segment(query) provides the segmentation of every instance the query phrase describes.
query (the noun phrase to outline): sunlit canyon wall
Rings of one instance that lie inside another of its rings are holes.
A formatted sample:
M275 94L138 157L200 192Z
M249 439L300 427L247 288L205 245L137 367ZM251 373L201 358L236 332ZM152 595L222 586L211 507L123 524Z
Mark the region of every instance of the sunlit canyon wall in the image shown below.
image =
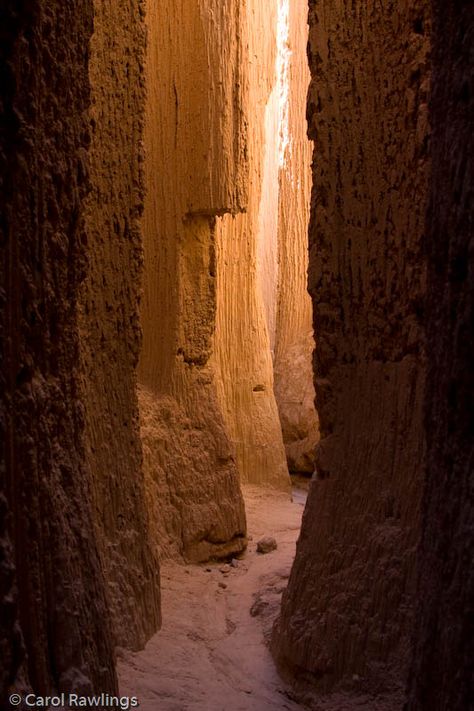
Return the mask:
M305 135L304 109L309 76L305 51L307 30L305 2L263 4L256 1L248 3L249 83L248 112L249 202L244 214L226 216L218 221L217 261L218 277L216 340L216 363L225 419L235 445L241 481L288 489L287 457L294 468L312 470L312 451L317 435L311 365L312 339L311 304L306 289L307 239L310 181L310 145Z
M147 11L148 43L145 148L146 199L143 223L145 278L142 318L144 338L140 366L140 410L147 492L154 525L155 548L161 556L183 556L190 561L239 552L245 546L245 519L239 483L261 484L289 490L288 470L274 386L272 351L278 346L280 373L278 394L291 378L291 350L300 321L286 329L285 311L303 309L304 333L300 349L305 355L304 389L311 428L316 429L311 386L311 327L309 298L305 292L305 213L309 187L308 142L304 140L302 114L290 116L295 143L281 157L283 110L289 99L283 62L288 43L289 18L284 19L285 2L263 5L259 1L222 3L206 1L176 5L149 0ZM298 45L292 70L292 97L298 95L301 111L305 98L304 50L306 21L302 2L292 19L293 42ZM288 274L278 269L284 249L298 251ZM307 170L302 178L296 169L302 152ZM301 197L291 181L303 180ZM295 213L301 203L304 212L297 222ZM175 28L176 16L183 18L179 33ZM278 230L285 220L292 226ZM288 210L280 222L278 212Z
M308 103L309 134L314 141L313 184L311 208L309 282L314 307L316 396L322 436L316 450L317 477L312 481L295 562L274 636L274 649L281 668L322 691L345 688L356 692L403 691L407 670L413 621L416 549L420 534L420 508L424 474L423 398L425 373L425 348L423 328L426 266L423 248L429 163L428 119L430 6L425 1L370 3L325 0L310 3L309 59L312 79Z
M147 193L143 220L145 273L142 319L144 339L140 367L140 406L145 468L149 504L155 523L155 546L161 555L182 555L191 561L240 552L245 547L246 522L234 449L226 429L217 390L216 374L210 360L214 350L217 289L217 220L220 215L237 213L246 207L248 191L247 164L246 63L245 18L238 0L225 4L208 0L196 3L150 0L147 4L148 49L147 56L147 99L145 136Z
M263 6L258 0L251 0L247 5L245 30L248 47L247 85L248 145L248 202L242 214L225 216L217 223L217 265L218 283L215 363L219 376L219 396L223 406L225 420L235 449L241 480L248 483L263 484L285 489L290 485L277 407L273 391L273 374L271 350L272 318L274 312L277 248L278 176L278 98L277 53L278 3ZM267 152L267 139L271 146Z
M308 230L311 188L311 165L312 145L307 137L306 104L310 75L306 51L308 36L308 0L292 0L287 6L287 54L286 58L287 86L281 86L283 109L280 128L278 229L278 276L277 283L274 345L274 390L278 406L287 458L290 471L312 473L314 469L314 450L319 435L314 402L315 396L313 382L312 359L314 346L311 299L307 290L308 246Z

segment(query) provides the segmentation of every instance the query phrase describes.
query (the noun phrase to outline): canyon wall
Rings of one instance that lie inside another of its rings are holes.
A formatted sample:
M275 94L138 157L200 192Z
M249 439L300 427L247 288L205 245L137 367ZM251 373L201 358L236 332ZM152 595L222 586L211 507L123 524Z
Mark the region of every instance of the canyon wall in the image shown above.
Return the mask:
M14 114L13 103L15 95L15 76L17 70L15 66L16 44L24 30L25 17L17 6L16 0L5 2L0 12L0 85L4 88L0 94L0 210L3 217L0 223L0 658L2 662L0 669L0 705L6 706L9 687L17 681L24 653L23 643L19 625L18 594L15 577L15 552L13 546L12 485L7 483L7 452L10 448L6 443L11 437L11 416L7 415L10 397L8 390L12 387L11 376L7 376L8 356L11 350L10 341L13 334L9 333L6 303L7 267L10 242L7 237L6 204L12 200L12 186L7 184L7 177L16 158L8 148L16 143L19 126Z
M274 390L280 418L288 464L290 471L312 473L314 469L314 451L318 438L318 426L314 403L315 395L313 382L312 357L314 346L311 299L307 290L308 248L308 229L311 187L311 165L312 145L307 137L306 102L310 76L306 51L308 32L307 22L308 8L307 0L292 0L289 7L288 28L288 79L286 115L282 116L281 137L282 141L279 165L278 248L278 276L276 321L274 351Z
M273 389L273 370L271 344L275 337L277 260L278 172L278 124L274 112L278 115L277 50L278 3L263 4L257 0L250 0L246 5L246 16L243 28L248 46L246 114L249 118L247 155L248 159L248 202L243 214L225 215L217 220L216 231L217 305L215 336L214 366L218 376L218 391L226 425L235 453L241 481L289 490L289 479L277 407Z
M257 0L247 3L235 0L224 5L214 0L176 6L150 0L147 7L148 43L147 72L148 88L145 167L147 190L143 223L145 246L145 291L142 309L144 340L140 363L140 411L148 503L154 523L155 548L161 556L182 556L192 561L239 552L245 545L245 520L239 482L251 482L289 490L289 479L278 411L273 388L272 349L276 342L278 298L278 249L280 110L282 88L278 33L282 2L263 7ZM291 280L298 279L297 297L304 289L304 259L301 255L288 280L287 310L295 306L297 300ZM310 358L309 306L306 301L305 355ZM301 54L293 83L301 93ZM301 120L294 159L294 171L300 156ZM295 41L304 42L304 24L299 36L296 30L297 20L293 18ZM176 13L183 20L178 33L175 27ZM298 201L296 197L287 220L291 221ZM299 234L302 255L305 251L303 239ZM280 326L286 318L280 312Z
M149 0L147 4L148 49L147 58L146 160L145 169L147 190L143 222L145 269L145 288L141 314L144 336L140 367L140 409L148 503L155 521L153 535L156 549L161 556L176 555L195 561L238 553L245 548L246 522L234 449L227 433L218 396L215 371L210 360L213 352L216 315L216 223L218 216L240 212L247 204L247 115L245 111L247 90L246 19L240 0L232 0L224 5L218 0L201 0L197 3Z
M317 437L311 358L313 346L311 301L306 289L307 275L307 225L309 214L311 147L306 135L305 108L309 72L306 55L307 27L307 7L304 0L288 3L282 0L269 6L253 2L248 4L249 78L248 112L252 119L249 126L249 199L246 214L225 217L218 221L217 260L217 286L216 366L220 376L220 396L228 429L236 449L241 481L288 489L289 482L282 436L290 469L313 472L313 452Z
M3 347L2 374L2 427L6 453L6 476L0 482L8 503L7 527L13 548L4 542L5 526L2 522L2 549L10 558L1 558L2 571L8 571L1 588L2 624L8 625L6 642L2 640L2 703L6 692L5 685L16 681L23 637L29 682L39 694L56 690L93 691L116 691L112 638L105 592L105 583L94 533L90 473L86 463L85 413L81 399L80 340L78 305L80 283L87 269L87 238L84 226L84 201L88 185L86 156L89 140L86 118L89 101L88 54L86 50L92 33L93 7L89 0L66 3L57 0L2 3L0 24L2 61L2 126L0 138L1 182L1 294ZM16 567L17 613L12 596L13 558ZM1 516L5 515L5 497L1 498ZM19 624L12 624L16 614Z
M106 574L108 603L112 614L116 642L125 647L141 648L159 626L159 570L149 540L138 416L136 372L141 341L138 299L141 288L143 255L140 223L144 199L143 153L145 29L143 3L124 0L97 0L94 10L94 31L90 47L89 77L91 86L89 172L91 190L87 200L86 223L88 266L81 292L81 348L87 446L87 463L92 473L95 519L102 562Z
M415 554L420 532L420 505L424 468L423 404L425 361L422 324L425 287L425 262L422 245L426 207L428 159L429 7L425 0L381 3L310 1L309 61L312 78L308 102L309 135L315 142L311 209L309 283L314 307L316 395L322 437L316 451L317 476L312 481L289 585L283 597L281 617L274 631L273 647L281 669L323 691L344 688L356 692L401 694L407 670L413 615L412 605L415 583Z
M414 652L410 680L408 710L459 711L469 708L474 697L473 659L474 655L474 577L472 563L474 552L473 519L473 399L474 387L472 362L474 326L473 271L474 139L473 126L474 104L474 18L472 3L449 3L434 1L433 56L433 84L431 105L432 155L431 200L427 223L428 278L427 339L430 354L427 381L425 422L428 447L422 542L419 557L420 566Z

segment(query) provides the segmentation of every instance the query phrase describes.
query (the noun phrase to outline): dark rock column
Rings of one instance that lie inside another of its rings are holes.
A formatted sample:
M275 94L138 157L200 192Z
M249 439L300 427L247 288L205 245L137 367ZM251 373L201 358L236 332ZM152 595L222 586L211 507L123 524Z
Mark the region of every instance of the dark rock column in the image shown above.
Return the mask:
M420 531L420 505L424 472L423 402L425 365L423 323L426 263L423 247L429 165L428 146L429 41L430 11L427 1L369 3L345 0L309 2L309 59L312 76L308 104L309 135L315 141L310 231L309 287L313 299L316 342L315 367L316 400L322 437L316 450L317 478L312 482L295 561L274 637L274 651L282 669L324 691L342 688L350 692L403 694L413 621L412 603L415 585L415 555Z
M407 708L411 711L463 711L471 707L474 697L473 661L474 657L474 500L473 483L474 459L474 372L473 368L474 310L474 214L474 5L471 1L445 2L436 0L433 4L434 12L433 45L433 84L431 105L432 149L431 203L428 214L426 249L429 260L427 310L428 372L425 421L428 449L418 595L416 635Z
M0 23L2 62L2 88L0 150L1 323L3 332L2 415L6 465L1 481L10 513L6 526L14 551L7 544L2 522L2 592L2 624L1 689L15 680L18 663L18 629L12 626L15 616L11 601L13 559L16 566L18 614L27 654L29 680L35 690L114 691L117 687L103 580L92 523L90 482L85 463L84 410L80 397L79 334L77 304L79 285L85 274L87 241L84 230L83 206L88 187L86 155L89 142L86 114L89 104L88 51L94 11L90 0L44 0L7 2L2 4ZM7 508L1 500L2 519Z

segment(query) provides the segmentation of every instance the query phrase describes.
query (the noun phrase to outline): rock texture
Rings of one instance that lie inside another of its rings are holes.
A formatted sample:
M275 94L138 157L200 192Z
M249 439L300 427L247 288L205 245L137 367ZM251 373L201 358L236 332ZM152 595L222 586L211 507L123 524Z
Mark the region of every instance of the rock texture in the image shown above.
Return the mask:
M162 556L174 550L190 561L239 552L245 547L245 517L233 447L226 432L217 392L216 377L210 359L213 352L216 321L216 217L244 209L247 201L246 158L247 117L244 110L247 87L244 74L246 46L243 33L245 19L239 0L233 0L224 6L216 0L201 0L197 3L150 0L147 4L148 49L147 60L146 177L147 193L143 223L145 267L145 291L142 310L144 338L140 366L142 389L140 402L142 434L145 444L145 469L149 502L156 512L155 540Z
M278 410L274 392L272 353L278 340L280 376L279 391L288 399L288 361L297 358L300 379L293 391L292 415L283 405L290 439L298 441L300 463L314 443L315 422L310 372L311 331L309 302L304 293L305 268L304 223L307 215L308 175L300 198L298 170L302 153L309 159L301 122L291 115L293 151L287 150L283 180L285 187L280 196L279 175L288 128L283 129L289 98L287 87L289 64L287 3L281 2L266 6L234 0L223 6L213 0L202 0L194 5L184 4L180 11L184 21L177 34L174 27L176 9L150 1L148 6L149 48L148 54L147 183L149 190L145 208L145 297L143 306L144 344L140 369L142 386L142 433L146 443L146 467L151 504L160 490L165 495L160 527L169 541L160 548L184 552L187 558L225 551L224 541L241 548L244 529L238 480L289 489L289 481ZM305 90L303 69L304 14L302 1L292 19L293 42L298 48L292 68L292 98L298 94L300 105ZM235 508L228 527L220 517L215 533L202 523L215 492L221 490L222 510ZM294 249L298 252L290 268L279 276L279 263ZM291 224L300 205L304 211L297 224L298 240L293 240ZM173 427L180 433L190 430L199 433L194 440L173 435ZM282 222L280 249L278 228L280 207L285 213ZM296 311L291 326L286 327L288 311ZM164 424L160 419L165 411L174 413ZM159 430L164 427L169 434L160 439ZM168 160L166 172L157 170ZM205 454L198 452L205 441ZM277 295L284 290L281 305Z
M7 499L12 486L7 484L7 459L10 418L7 411L8 405L8 390L11 386L11 381L7 374L7 356L9 352L8 320L6 306L6 294L7 276L6 269L8 248L5 217L0 224L0 248L1 252L0 271L0 487L0 656L2 663L0 670L0 705L6 705L8 689L17 679L24 654L24 650L19 625L18 596L15 579L15 554L12 540L14 536L11 505ZM8 202L12 199L11 185L6 185L6 177L15 158L9 147L16 142L19 127L14 115L13 104L15 93L15 67L14 63L16 42L24 30L24 19L18 11L17 3L12 0L3 5L0 15L0 83L3 88L0 96L0 196L2 215Z
M395 690L405 679L413 617L412 605L415 575L415 553L420 531L420 504L424 466L424 444L422 411L425 365L422 323L425 286L425 264L422 247L426 206L428 159L428 65L430 11L425 0L376 4L348 1L335 2L310 2L309 56L312 79L308 103L309 132L315 143L311 213L309 283L314 305L316 392L322 438L316 452L317 478L312 482L293 570L274 637L274 650L282 668L322 690L356 687L359 691Z
M142 173L143 151L145 30L142 3L125 0L97 0L94 9L94 30L90 50L89 74L91 87L89 170L91 189L87 202L86 220L88 267L81 294L81 343L87 448L87 463L93 475L94 512L102 562L106 574L108 603L112 613L116 640L121 646L141 648L159 625L159 581L158 563L150 548L144 486L136 388L136 369L141 341L138 306L142 275L142 239L139 222L143 209L144 177Z
M144 388L140 388L140 401L145 472L147 477L147 500L151 522L151 533L155 549L161 558L181 558L195 562L222 557L242 551L247 543L244 534L245 510L240 498L234 458L225 430L214 414L219 411L212 380L203 375L200 382L195 383L204 402L195 402L195 408L184 409L175 398L165 395L157 397L155 393Z
M147 194L143 224L145 243L145 291L142 312L144 340L140 364L140 410L149 506L153 509L155 546L161 556L179 555L193 561L240 551L245 545L245 523L239 481L263 484L289 490L289 478L273 382L272 352L280 329L281 373L297 350L298 363L307 357L297 385L299 402L289 419L294 439L307 438L307 426L299 422L302 399L305 411L311 411L310 358L311 343L308 301L285 333L286 316L304 296L304 212L298 224L297 256L285 275L285 295L279 310L278 261L286 258L292 239L289 226L297 208L307 200L308 176L304 176L306 193L300 198L295 184L301 151L307 154L300 123L292 116L295 127L294 153L287 155L281 210L289 201L281 256L278 237L280 156L282 143L282 106L289 103L285 91L285 67L288 62L288 37L282 34L285 2L262 6L260 2L201 0L195 4L148 1L147 13L148 28L146 154ZM303 95L302 51L304 40L303 2L293 20L294 41L300 51L292 70L293 93ZM282 392L290 379L285 375L280 378ZM176 15L183 20L176 32ZM303 22L301 33L297 32L298 19Z
M116 693L114 644L140 648L160 623L157 556L199 561L239 554L246 546L246 521L239 481L290 488L278 408L290 465L299 470L312 468L311 450L317 436L308 365L312 346L309 303L304 291L308 148L299 111L305 82L305 1L217 0L3 0L0 9L0 388L0 708L5 707L10 689ZM310 0L310 58L309 133L315 144L311 210L309 278L318 340L314 366L321 438L296 558L271 643L281 669L304 685L339 693L327 703L338 710L340 698L400 707L410 658L407 710L464 711L473 699L472 381L473 271L472 260L474 32L472 4L468 2ZM264 635L287 573L271 575L269 590L252 598L244 583L235 599L246 615L264 615ZM259 533L278 531L278 548L259 568L291 550L284 531L266 524L285 507L266 512L260 495L249 499ZM213 576L217 596L246 575L244 565L233 560ZM431 166L428 103L431 6L434 10ZM141 342L138 312L143 275L143 340L138 397L136 372ZM262 694L282 692L272 666ZM222 616L224 639L236 631L233 621ZM233 651L246 648L246 625ZM276 549L276 540L259 540L260 549ZM145 71L145 9L149 39Z
M429 261L428 282L427 336L430 355L425 419L428 449L422 544L419 557L420 565L415 641L407 708L411 711L424 709L461 711L471 707L474 696L473 660L474 578L472 563L474 553L473 516L473 398L474 388L472 362L474 325L473 262L474 147L472 118L474 110L474 17L471 3L445 3L437 0L434 5L433 52L433 85L431 106L432 150L431 204L428 214L427 248Z
M60 3L25 3L5 11L5 79L9 88L2 105L6 129L2 136L2 249L2 322L5 339L4 366L5 409L2 421L6 444L6 499L1 499L5 614L4 672L2 690L16 678L25 646L27 664L21 673L38 693L52 690L115 691L114 643L138 649L159 626L158 562L150 545L139 434L135 373L140 343L138 308L142 262L139 222L143 206L142 139L144 108L144 23L141 3L83 1L66 8ZM19 592L15 614L14 562Z
M277 257L278 171L278 134L275 130L275 112L278 108L277 37L279 3L263 4L257 0L246 3L246 16L243 28L248 46L249 60L245 77L248 88L244 109L249 118L248 147L249 175L248 203L243 214L227 215L217 220L216 231L217 306L214 364L218 376L219 396L227 428L234 445L241 481L289 490L289 479L277 407L273 389L273 370L271 346L275 336Z
M311 185L311 163L312 145L307 137L307 125L305 120L307 92L310 76L306 52L308 33L307 21L308 7L307 0L292 0L289 5L288 24L287 90L281 98L285 101L287 112L283 114L280 132L282 142L279 165L278 246L278 283L276 299L276 321L274 351L274 390L280 418L288 464L290 471L312 473L314 469L314 451L318 438L318 426L314 403L315 395L313 382L312 355L314 347L311 300L307 290L308 248L308 231Z
M271 552L277 549L277 543L274 537L267 536L257 541L257 552L262 554L266 554Z
M90 98L86 49L92 32L93 6L88 0L71 3L39 0L2 3L1 15L2 89L0 150L1 170L1 293L3 344L2 380L3 394L2 426L6 452L6 476L1 479L10 512L6 525L13 549L5 538L5 523L1 523L3 572L1 594L3 634L0 695L4 701L5 685L14 682L19 663L20 631L15 619L20 623L27 655L27 671L31 685L41 694L56 689L116 691L116 682L105 584L94 533L90 491L91 484L85 456L85 420L80 388L78 290L87 268L87 240L83 221L84 201L88 185L85 159L89 140L85 117ZM12 593L13 562L16 567L17 613ZM3 521L7 507L2 496L1 515Z

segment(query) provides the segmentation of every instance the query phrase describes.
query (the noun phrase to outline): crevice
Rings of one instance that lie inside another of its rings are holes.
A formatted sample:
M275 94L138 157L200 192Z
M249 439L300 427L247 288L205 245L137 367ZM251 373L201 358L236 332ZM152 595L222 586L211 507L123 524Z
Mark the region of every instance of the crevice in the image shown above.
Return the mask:
M472 477L472 204L474 15L470 3L412 0L402 4L351 0L113 0L4 1L0 13L0 325L2 366L0 370L0 709L29 703L26 692L37 695L38 705L60 706L54 694L97 695L87 705L101 707L125 698L145 711L302 708L464 711L472 701L472 503L468 495Z

